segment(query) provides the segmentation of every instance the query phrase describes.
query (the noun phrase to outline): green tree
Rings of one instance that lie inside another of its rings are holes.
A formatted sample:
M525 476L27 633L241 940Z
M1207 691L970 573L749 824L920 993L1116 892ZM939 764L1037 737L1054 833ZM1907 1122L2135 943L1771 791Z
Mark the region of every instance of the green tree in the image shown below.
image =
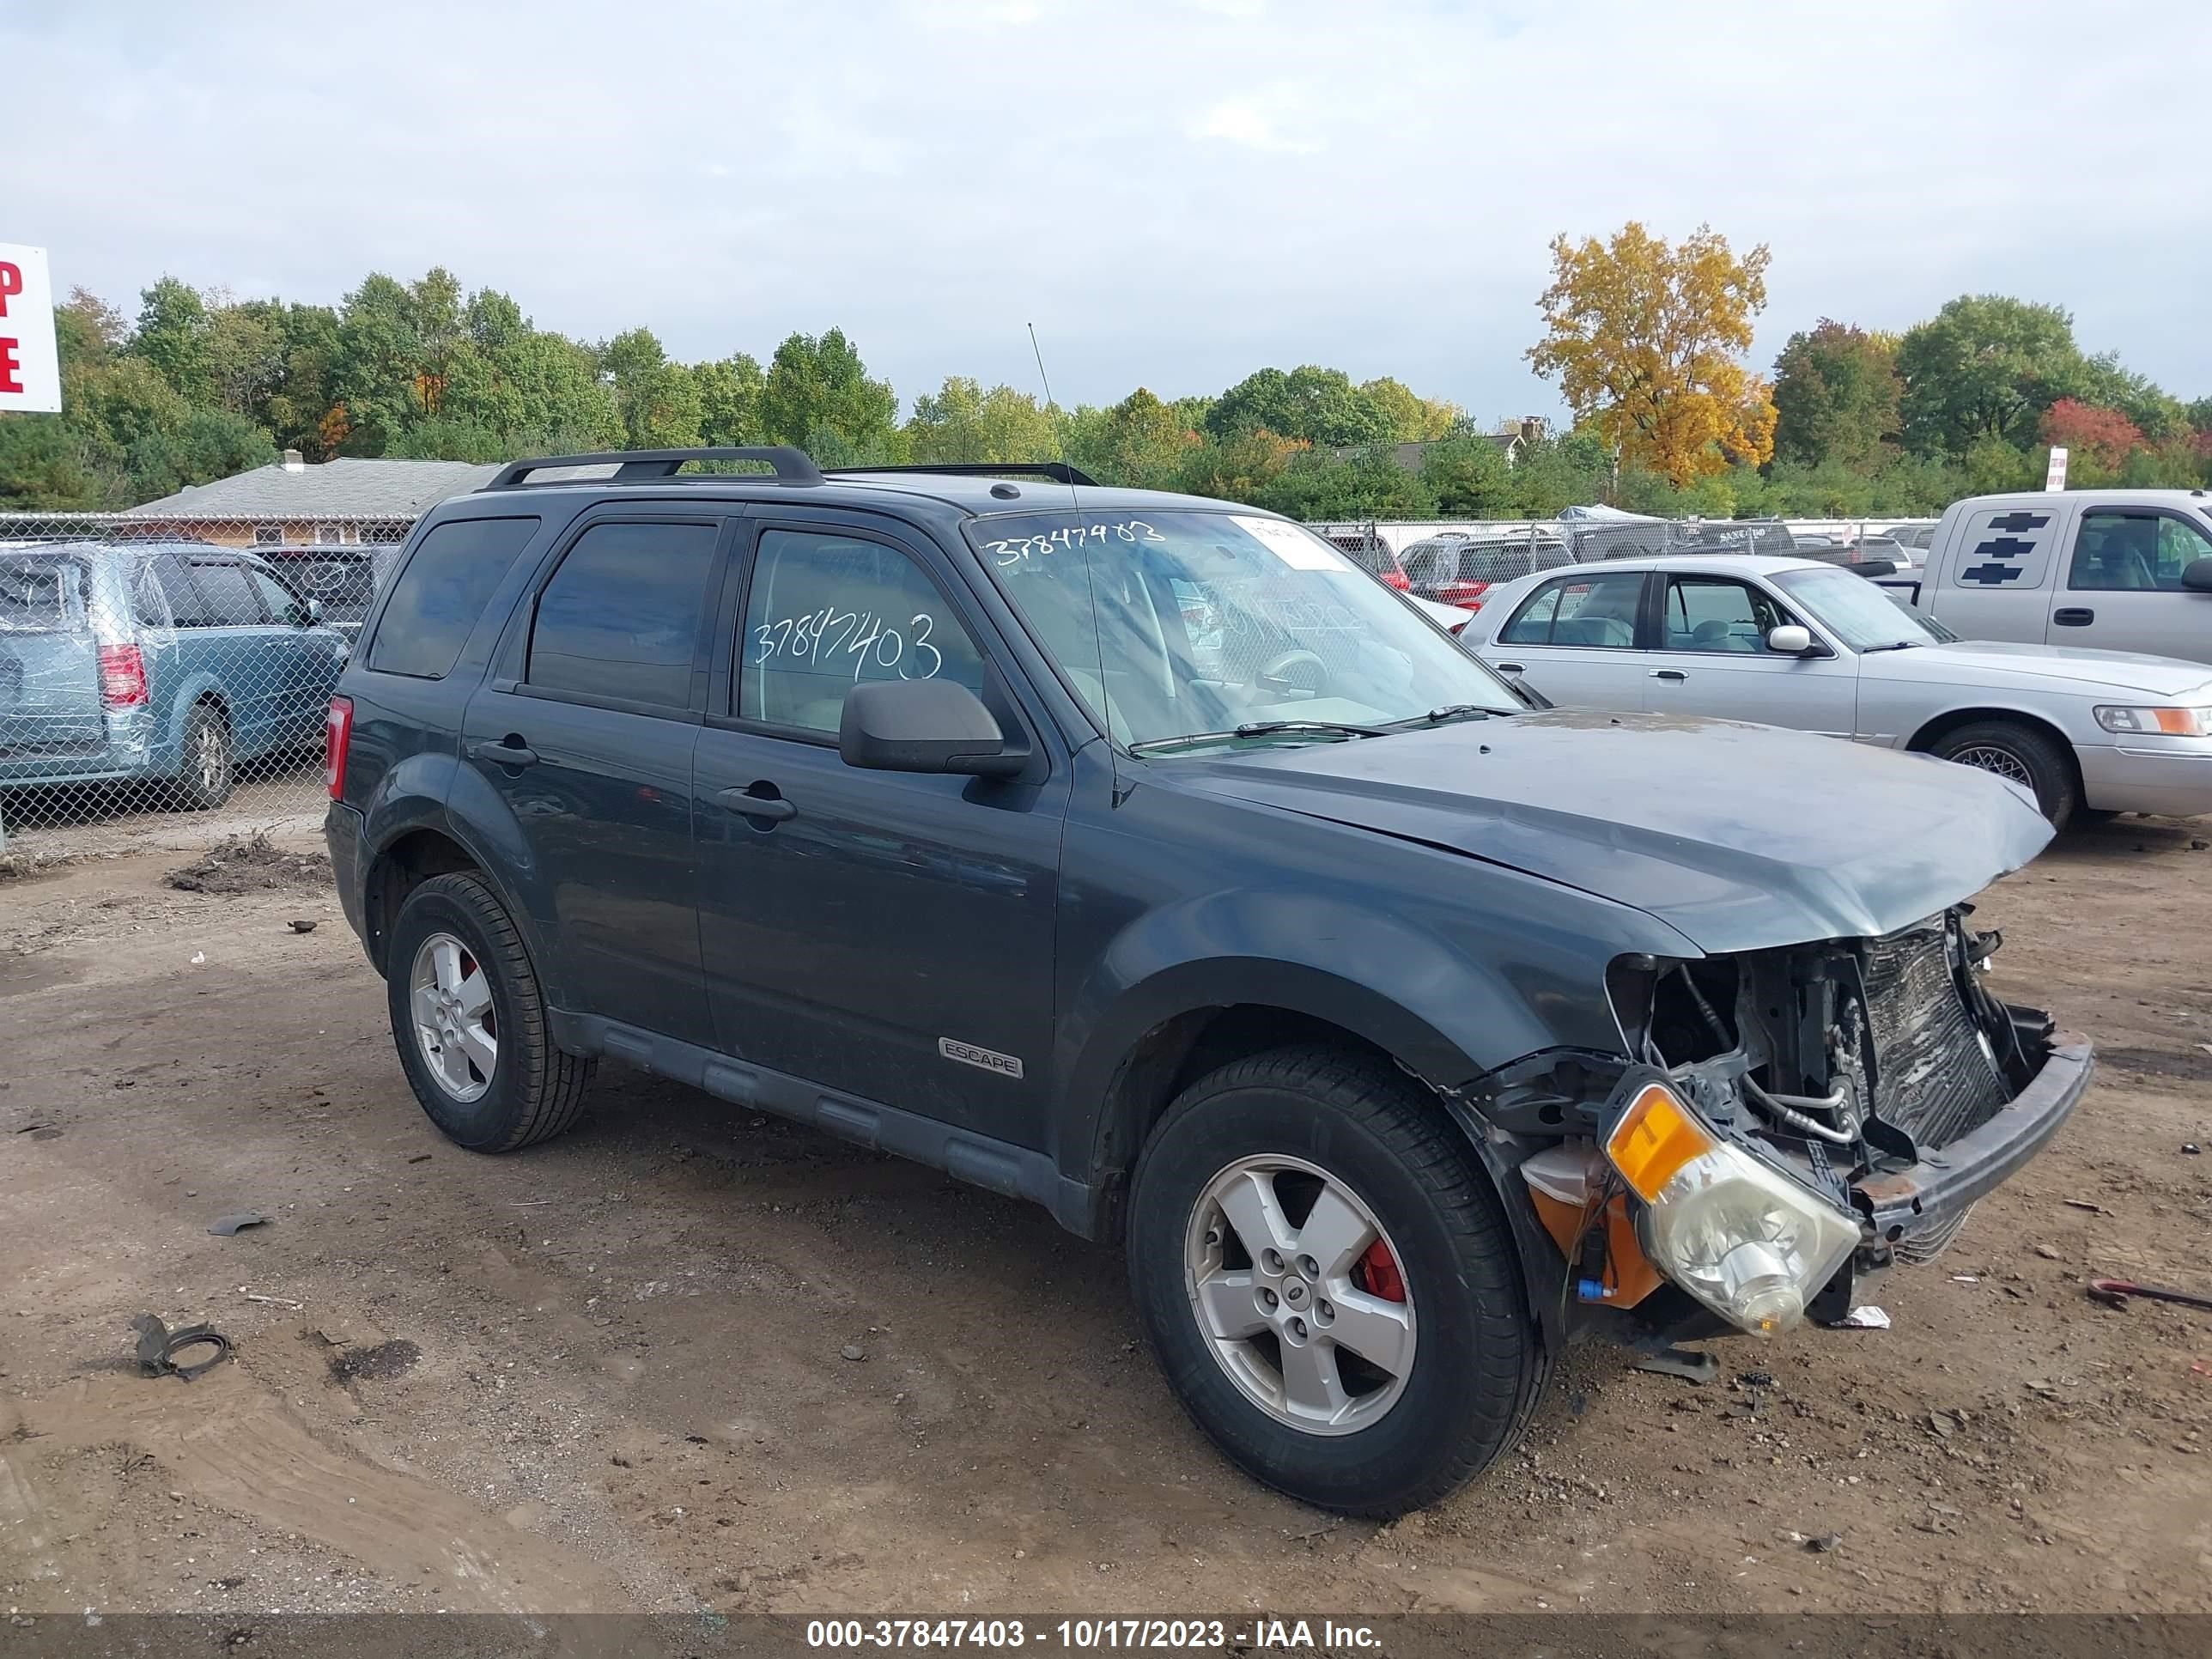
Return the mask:
M702 405L698 385L687 367L669 361L659 340L648 329L635 328L615 337L600 352L602 370L611 377L624 448L696 447L701 442Z
M1424 453L1421 475L1441 514L1480 518L1504 514L1516 505L1510 459L1501 447L1481 436L1462 435L1431 443Z
M129 349L153 368L175 392L190 401L209 401L214 391L208 311L199 292L167 274L142 294L142 306Z
M278 456L267 432L240 416L216 406L191 407L174 427L146 434L130 447L127 459L131 492L137 501L156 499L189 485L204 483L275 462Z
M2060 398L2084 396L2093 376L2075 343L2069 314L2057 306L2033 304L2001 295L1961 295L1943 306L1936 317L1906 331L1899 346L1895 366L1904 382L1900 404L1905 442L1917 453L1965 458L1990 440L2018 448L2031 441L2043 413Z
M1394 441L1434 441L1446 438L1466 416L1462 408L1443 400L1420 398L1395 378L1383 377L1363 382L1358 389L1382 411L1389 424L1388 437Z
M1206 414L1206 431L1219 441L1260 431L1328 448L1383 442L1391 437L1391 419L1384 409L1341 371L1306 364L1286 374L1273 368L1259 370L1224 392Z
M1052 417L1029 395L1001 384L986 392L974 379L949 375L937 393L921 396L905 429L910 454L915 463L968 464L1051 459L1059 453L1059 441Z
M1292 458L1310 447L1303 441L1285 439L1262 428L1190 450L1180 471L1177 486L1189 493L1264 506Z
M896 429L896 398L889 382L869 379L860 353L841 330L833 328L817 337L794 333L780 343L770 362L760 398L760 424L771 441L824 450L833 465L889 459L901 449Z
M1773 448L1777 459L1814 465L1831 458L1853 467L1873 471L1894 455L1902 385L1896 370L1897 345L1893 339L1822 318L1811 331L1792 334L1776 362L1773 398L1778 416Z
M422 343L416 330L413 299L407 288L384 273L372 273L341 302L330 376L333 404L342 409L345 453L374 456L422 413L415 384L422 360Z
M766 380L759 362L742 351L723 360L700 363L692 368L700 398L702 438L709 445L732 446L760 443L763 437L760 403Z
M1200 440L1186 424L1177 405L1166 404L1141 386L1120 403L1104 410L1079 411L1066 441L1069 459L1102 482L1137 488L1172 488ZM1097 418L1086 422L1085 413Z

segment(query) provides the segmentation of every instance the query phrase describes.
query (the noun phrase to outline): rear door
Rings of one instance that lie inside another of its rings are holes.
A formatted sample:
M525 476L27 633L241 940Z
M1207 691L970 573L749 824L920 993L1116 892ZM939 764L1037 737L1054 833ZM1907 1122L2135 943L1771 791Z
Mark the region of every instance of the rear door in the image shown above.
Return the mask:
M289 630L271 623L262 596L237 556L186 556L183 559L201 599L204 622L194 642L203 668L213 676L228 709L235 751L241 758L262 753L284 739L283 720L288 704Z
M1560 706L1632 711L1645 706L1646 667L1636 644L1647 573L1583 566L1539 586L1527 597L1480 654L1502 672L1519 675L1537 690Z
M2194 520L2186 513L2156 507L2096 503L2092 498L2082 506L2066 563L2064 584L2054 595L2048 642L2133 652L2212 663L2212 596L2183 587L2181 574L2192 562L2212 557L2212 526Z
M556 977L575 1008L698 1045L712 1042L694 898L691 765L705 698L708 647L726 524L737 521L717 512L623 507L582 518L517 611L484 684L471 698L463 723L462 765L504 801L527 851L510 872L517 893L557 961Z
M1760 722L1848 738L1856 730L1856 658L1842 653L1803 658L1771 652L1765 638L1775 627L1803 622L1762 584L1714 573L1668 573L1664 574L1656 648L1646 654L1649 691L1644 707L1651 710Z
M63 760L94 753L106 744L91 566L84 556L31 550L0 552L0 778L33 774L41 760ZM126 632L128 619L115 619Z
M307 625L304 601L267 569L250 562L244 567L273 622L267 651L281 668L281 685L273 714L271 747L303 744L320 732L339 664L332 647L337 641L330 630Z

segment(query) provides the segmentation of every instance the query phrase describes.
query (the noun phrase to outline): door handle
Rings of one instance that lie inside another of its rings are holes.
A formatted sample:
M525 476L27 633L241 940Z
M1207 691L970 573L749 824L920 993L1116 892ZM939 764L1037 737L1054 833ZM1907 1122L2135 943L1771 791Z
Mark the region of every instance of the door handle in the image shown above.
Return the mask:
M535 764L539 757L517 737L510 735L509 739L501 741L482 741L471 745L469 750L470 757L484 763L518 768Z
M2065 607L2055 611L2052 615L2053 623L2062 626L2085 626L2093 623L2094 617L2094 609L2083 607Z
M729 810L741 816L767 822L781 822L795 817L798 809L791 801L779 795L767 796L751 794L742 789L731 788L718 792L717 799Z
M1498 672L1509 674L1522 674L1527 672L1523 665L1517 663L1500 663L1494 665Z
M1656 679L1674 682L1685 682L1687 677L1686 672L1675 669L1662 668L1649 671L1649 677Z

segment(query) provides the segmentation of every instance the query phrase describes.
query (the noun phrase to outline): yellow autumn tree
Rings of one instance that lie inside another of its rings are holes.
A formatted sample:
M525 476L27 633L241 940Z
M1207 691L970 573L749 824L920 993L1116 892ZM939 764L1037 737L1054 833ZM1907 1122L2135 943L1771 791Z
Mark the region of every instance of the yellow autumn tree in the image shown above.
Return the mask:
M1776 413L1769 386L1741 361L1753 339L1753 319L1765 305L1765 274L1771 256L1762 244L1738 259L1723 237L1704 225L1676 247L1632 221L1606 242L1560 236L1553 241L1553 281L1538 302L1547 332L1526 355L1540 375L1556 379L1577 422L1589 422L1626 464L1638 465L1680 486L1737 462L1764 463L1772 456Z

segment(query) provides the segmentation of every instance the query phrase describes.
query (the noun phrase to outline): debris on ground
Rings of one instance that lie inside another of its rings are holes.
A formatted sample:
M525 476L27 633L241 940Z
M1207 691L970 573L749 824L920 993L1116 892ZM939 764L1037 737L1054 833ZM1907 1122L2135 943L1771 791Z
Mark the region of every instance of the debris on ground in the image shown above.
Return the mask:
M207 1231L211 1236L231 1237L247 1228L268 1224L269 1217L256 1212L243 1212L222 1216L209 1226Z
M1870 1304L1852 1308L1846 1316L1835 1322L1834 1328L1863 1329L1890 1329L1892 1325L1891 1318L1882 1308Z
M422 1357L418 1345L404 1339L392 1339L368 1347L346 1349L332 1356L329 1362L330 1375L341 1383L359 1380L383 1381L397 1377L413 1367Z
M2092 1279L2086 1287L2086 1293L2094 1299L2116 1308L2124 1308L2130 1297L2155 1300L2212 1311L2212 1297L2160 1286L2142 1285L2132 1281L2109 1278Z
M139 1336L135 1354L143 1373L152 1378L171 1374L187 1382L222 1363L233 1352L230 1339L206 1323L170 1329L158 1316L148 1313L138 1316L131 1323ZM179 1364L176 1356L204 1348L208 1351L203 1357Z
M1719 1373L1719 1362L1713 1354L1673 1346L1657 1352L1641 1355L1633 1362L1632 1370L1676 1377L1699 1385L1711 1382Z
M2061 1200L2068 1206L2100 1215L2112 1215L2116 1213L2096 1202L2070 1198Z
M290 931L295 934L307 934L313 931L317 924L313 919L307 918L293 918L289 921L288 925Z
M173 890L224 896L293 888L326 889L334 879L327 854L287 851L273 846L265 830L229 837L212 847L200 859L167 873L166 884ZM295 932L309 931L294 923Z
M859 1362L863 1361L867 1358L864 1350L859 1344L847 1344L841 1350L842 1357L848 1361Z

